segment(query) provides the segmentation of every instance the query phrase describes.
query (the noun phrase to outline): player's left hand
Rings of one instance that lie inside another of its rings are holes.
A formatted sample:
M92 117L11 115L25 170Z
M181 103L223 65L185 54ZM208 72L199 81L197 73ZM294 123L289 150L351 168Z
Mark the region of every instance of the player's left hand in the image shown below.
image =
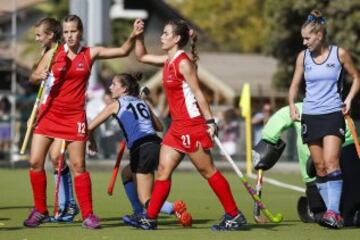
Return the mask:
M96 142L92 134L89 134L89 138L88 142L89 140L88 149L88 153L90 156L94 156L96 155L98 151Z
M218 127L215 121L215 119L210 119L206 121L206 123L208 127L207 131L210 136L212 139L216 136L218 135Z
M347 99L345 99L342 111L343 113L343 115L345 115L349 114L351 107L351 100Z

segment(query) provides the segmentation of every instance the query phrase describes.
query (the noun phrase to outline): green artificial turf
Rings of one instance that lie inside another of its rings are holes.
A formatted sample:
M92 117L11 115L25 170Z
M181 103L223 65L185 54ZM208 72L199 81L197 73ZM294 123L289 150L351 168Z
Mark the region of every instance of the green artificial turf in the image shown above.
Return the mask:
M112 172L92 172L94 211L100 217L103 228L99 230L92 230L82 229L80 219L72 224L56 224L52 223L44 224L34 229L23 228L22 223L29 213L32 207L32 197L30 193L30 187L27 170L18 170L0 169L0 240L28 240L57 239L66 240L70 239L81 240L85 239L92 240L112 239L157 240L197 240L202 239L206 240L217 239L256 240L279 239L312 239L316 240L327 239L358 239L360 235L359 229L353 228L348 228L341 230L331 230L321 227L316 224L306 224L299 221L296 211L296 202L301 193L276 187L265 183L263 191L263 199L266 206L274 213L281 212L284 216L284 221L279 224L255 224L252 218L253 202L238 178L233 172L223 172L228 179L239 207L247 217L249 223L245 231L231 232L211 232L210 226L218 222L223 213L221 206L206 181L202 179L197 172L175 172L171 192L169 196L170 201L181 199L187 203L189 210L193 216L193 227L185 229L178 224L173 216L161 215L159 219L159 229L155 231L142 231L124 225L120 220L122 215L131 213L130 205L126 200L124 191L119 177L115 187L114 195L110 197L106 194L107 184ZM281 181L303 187L300 176L295 174L267 174L266 175ZM52 212L54 185L53 176L48 175L48 203ZM255 181L250 180L252 187Z

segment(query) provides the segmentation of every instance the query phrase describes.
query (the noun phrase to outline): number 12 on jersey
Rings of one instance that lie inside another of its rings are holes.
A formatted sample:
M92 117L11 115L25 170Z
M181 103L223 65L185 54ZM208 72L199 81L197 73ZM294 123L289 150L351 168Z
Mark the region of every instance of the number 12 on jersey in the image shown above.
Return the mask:
M86 132L86 126L85 122L77 122L78 132L78 134L85 134Z

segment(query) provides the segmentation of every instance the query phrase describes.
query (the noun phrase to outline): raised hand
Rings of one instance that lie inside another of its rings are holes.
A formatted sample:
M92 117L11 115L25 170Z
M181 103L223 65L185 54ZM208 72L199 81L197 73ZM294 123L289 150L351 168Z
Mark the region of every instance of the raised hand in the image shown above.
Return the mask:
M143 33L144 29L144 22L140 19L139 18L135 20L133 26L133 30L131 36L132 37L137 37L141 35Z

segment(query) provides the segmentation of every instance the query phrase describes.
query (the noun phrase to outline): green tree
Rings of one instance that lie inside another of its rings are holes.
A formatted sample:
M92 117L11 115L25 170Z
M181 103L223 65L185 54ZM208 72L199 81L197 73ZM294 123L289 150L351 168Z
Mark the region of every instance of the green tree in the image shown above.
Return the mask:
M261 52L265 37L262 30L266 24L262 16L262 12L264 1L260 0L213 0L209 1L205 0L199 0L195 1L191 0L167 0L167 2L177 9L186 17L196 24L213 38L219 46L218 50L244 52Z
M51 0L46 2L45 2L35 6L35 8L45 14L44 15L44 16L51 17L53 17L60 20L64 18L65 16L69 14L69 1L67 0ZM24 56L27 58L31 59L32 62L33 60L33 56L35 56L39 57L38 53L39 51L39 44L34 41L35 31L34 33L34 28L30 28L25 35L24 39L20 41L25 42L25 47L23 51Z
M48 17L52 17L56 18L60 20L64 18L65 16L69 14L69 0L49 0L49 1L42 3L37 6L37 10L38 9L45 13Z

